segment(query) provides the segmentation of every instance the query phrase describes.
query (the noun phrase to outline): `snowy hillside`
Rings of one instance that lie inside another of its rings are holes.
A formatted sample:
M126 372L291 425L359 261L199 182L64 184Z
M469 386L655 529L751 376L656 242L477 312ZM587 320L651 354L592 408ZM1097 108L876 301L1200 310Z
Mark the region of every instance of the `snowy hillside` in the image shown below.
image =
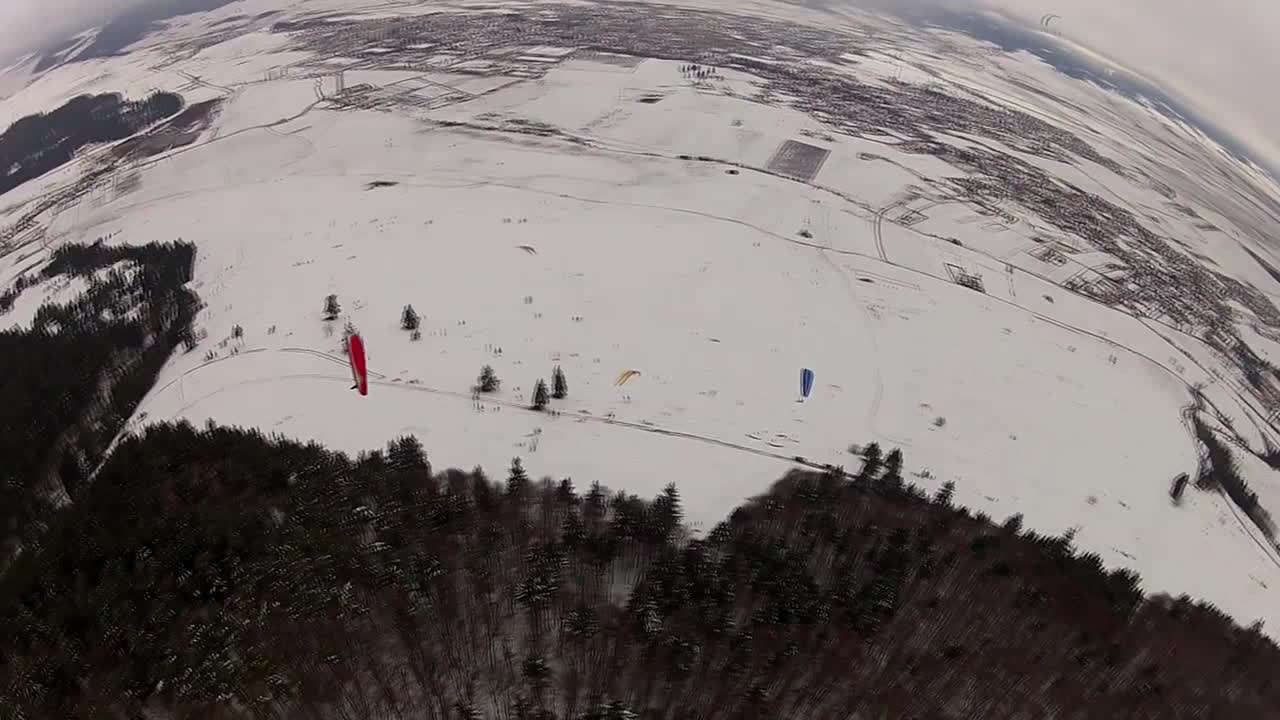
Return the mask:
M1141 573L1145 589L1207 598L1246 623L1259 618L1280 627L1278 554L1220 493L1190 493L1180 507L1168 502L1170 479L1197 470L1197 448L1184 412L1198 383L1218 406L1249 417L1241 383L1215 382L1221 359L1177 341L1172 330L1105 303L1070 283L1084 273L1107 275L1114 257L1082 248L1067 265L1044 251L1073 241L1010 201L1011 222L930 188L964 172L941 157L894 148L900 138L854 138L783 102L765 102L761 80L743 70L722 70L703 80L683 62L535 47L502 56L518 65L547 64L537 75L492 62L482 74L445 55L407 63L378 61L340 74L317 65L326 59L260 29L186 54L160 72L136 58L119 60L120 83L152 82L226 97L216 124L194 144L142 162L140 186L52 214L45 235L50 245L107 236L132 244L181 238L198 246L195 289L204 303L199 347L173 357L132 421L133 426L180 419L247 426L361 453L405 433L419 436L436 467L481 465L495 475L520 455L532 474L609 484L649 497L675 478L694 526L707 529L798 462L858 467L849 446L870 441L903 449L913 481L930 491L954 479L957 501L999 519L1021 512L1029 526L1050 534L1076 528L1076 546ZM1143 207L1165 203L1163 196L1093 163L1036 159L1025 162ZM367 398L352 393L340 339L348 321L366 338L373 383ZM533 385L557 365L567 374L570 395L545 414L527 410ZM470 389L484 364L497 370L503 389L476 401ZM423 316L420 341L399 328L400 310L410 304ZM817 373L812 398L798 401L802 367ZM873 77L887 56L838 70ZM343 306L336 323L320 318L329 293ZM978 141L939 132L937 143L964 149ZM1204 246L1202 252L1246 263L1236 250ZM1278 436L1261 422L1256 448ZM1026 62L1018 71L1049 78L1049 71ZM641 374L620 387L618 373L634 369ZM1233 273L1263 282L1253 265ZM27 306L0 321L23 323ZM9 273L24 253L4 257ZM963 66L938 71L962 79Z

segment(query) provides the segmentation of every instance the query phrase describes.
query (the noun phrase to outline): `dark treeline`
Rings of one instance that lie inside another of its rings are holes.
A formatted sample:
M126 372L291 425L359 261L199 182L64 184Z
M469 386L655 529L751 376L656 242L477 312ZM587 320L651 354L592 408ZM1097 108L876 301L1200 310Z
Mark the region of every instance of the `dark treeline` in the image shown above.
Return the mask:
M13 123L0 137L0 195L70 161L78 150L88 144L114 141L127 137L180 110L183 101L180 95L157 91L141 101L129 102L116 93L77 96L53 111L24 117Z
M0 718L485 718L602 720L606 718L1157 718L1268 717L1280 706L1279 649L1256 628L1242 629L1213 607L1184 598L1144 598L1133 572L1105 570L1096 555L1076 555L1069 539L1023 532L1017 516L999 526L952 505L950 484L931 500L901 480L901 453L871 454L858 476L793 472L698 541L687 538L675 485L651 501L563 481L532 481L517 460L503 482L477 471L433 471L418 441L407 437L355 460L322 449L232 429L160 426L122 443L94 481L0 580Z
M87 283L87 289L67 304L46 304L37 311L30 329L0 332L0 436L0 569L37 521L67 499L75 497L108 445L132 413L175 348L186 339L199 302L184 286L191 278L195 247L181 242L140 246L107 246L100 243L89 246L67 246L58 250L44 270L19 279L0 299L0 311L7 311L18 296L33 284L71 277Z

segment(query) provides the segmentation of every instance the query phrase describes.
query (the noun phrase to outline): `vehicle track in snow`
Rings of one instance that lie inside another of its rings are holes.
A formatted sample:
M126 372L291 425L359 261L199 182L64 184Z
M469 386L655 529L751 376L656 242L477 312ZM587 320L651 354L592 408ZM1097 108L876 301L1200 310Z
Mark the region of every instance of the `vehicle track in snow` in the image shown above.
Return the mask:
M858 295L855 287L846 272L832 260L829 254L832 250L829 244L826 248L817 250L818 255L825 265L836 274L852 303L858 308L867 335L870 339L872 347L871 364L873 372L873 395L871 405L868 410L868 426L872 434L903 447L912 447L912 443L889 435L877 429L876 424L884 394L884 388L879 359L881 355L874 320ZM830 237L829 231L825 237Z

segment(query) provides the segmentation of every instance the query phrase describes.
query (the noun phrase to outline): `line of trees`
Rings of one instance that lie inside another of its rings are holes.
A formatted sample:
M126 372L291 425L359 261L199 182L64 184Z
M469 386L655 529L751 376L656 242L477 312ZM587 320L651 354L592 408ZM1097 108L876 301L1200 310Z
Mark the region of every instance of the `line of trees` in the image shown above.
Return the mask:
M553 369L551 386L542 377L536 380L530 404L531 409L544 412L549 406L551 399L561 400L568 397L568 385L566 377L561 367L557 365ZM473 390L478 393L494 393L500 388L501 382L493 368L486 364L482 368Z
M41 543L19 557L0 584L0 705L21 717L419 718L824 717L1267 717L1280 703L1280 684L1274 681L1280 650L1258 630L1238 628L1217 608L1185 598L1143 597L1136 574L1104 568L1096 555L1075 553L1070 539L1024 532L1016 515L1000 527L953 504L954 485L929 498L900 478L901 453L870 451L859 474L793 472L698 539L685 527L681 493L671 483L651 501L591 483L581 490L570 479L534 481L518 459L499 483L480 471L434 470L418 440L407 436L359 459L238 429L170 424L124 442L81 498L52 519Z

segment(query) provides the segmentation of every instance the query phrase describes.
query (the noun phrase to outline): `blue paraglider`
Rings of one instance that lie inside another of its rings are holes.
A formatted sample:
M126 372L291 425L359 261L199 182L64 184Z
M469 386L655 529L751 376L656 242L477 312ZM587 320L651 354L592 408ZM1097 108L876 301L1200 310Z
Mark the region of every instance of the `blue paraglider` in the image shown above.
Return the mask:
M801 374L801 392L802 398L808 398L810 395L813 388L815 376L814 372L810 369L804 367Z

